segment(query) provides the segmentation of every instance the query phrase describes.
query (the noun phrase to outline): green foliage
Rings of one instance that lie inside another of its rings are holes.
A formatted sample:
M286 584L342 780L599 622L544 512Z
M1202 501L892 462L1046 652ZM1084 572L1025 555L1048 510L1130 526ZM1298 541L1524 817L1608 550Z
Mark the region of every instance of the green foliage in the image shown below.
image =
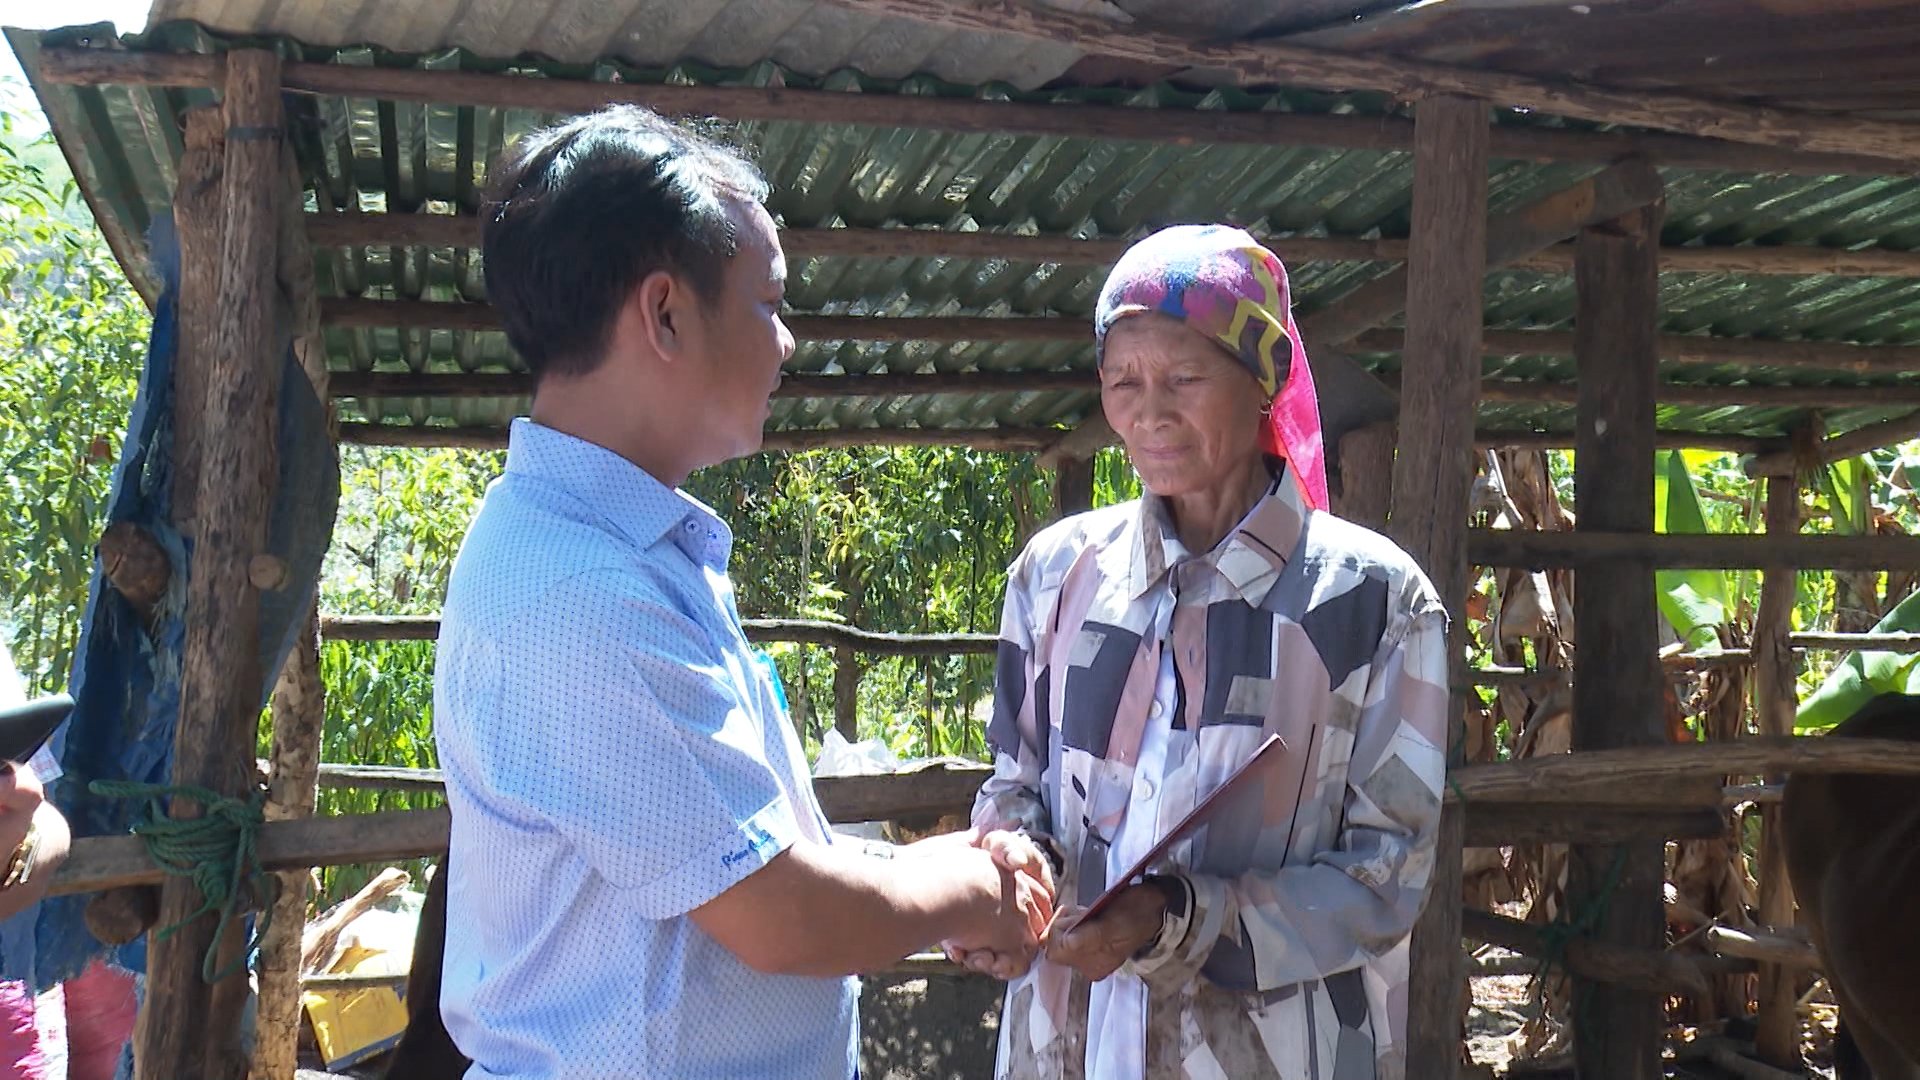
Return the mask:
M92 569L92 547L103 525L104 500L140 369L150 319L88 218L70 179L44 165L50 143L27 144L15 137L11 118L0 114L0 358L0 496L7 508L0 523L0 609L6 613L11 650L24 675L42 692L65 685Z
M1828 729L1842 721L1874 697L1887 692L1920 693L1920 654L1905 654L1876 651L1855 651L1848 654L1836 665L1817 691L1803 700L1796 717L1796 730L1803 733ZM1896 605L1872 630L1877 633L1920 633L1920 593L1915 593Z
M1687 646L1696 650L1720 645L1719 628L1728 623L1732 606L1729 599L1727 573L1709 570L1667 570L1656 573L1656 594L1659 610ZM1710 531L1705 511L1682 452L1675 449L1657 460L1655 472L1655 531L1663 533L1705 533Z

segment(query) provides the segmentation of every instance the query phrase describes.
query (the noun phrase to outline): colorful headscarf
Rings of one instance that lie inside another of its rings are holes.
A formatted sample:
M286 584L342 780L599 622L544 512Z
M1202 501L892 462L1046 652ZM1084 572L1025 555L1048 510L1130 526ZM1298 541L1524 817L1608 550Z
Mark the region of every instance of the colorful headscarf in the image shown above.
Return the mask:
M1166 228L1134 244L1115 265L1102 290L1095 318L1097 357L1103 361L1105 336L1116 320L1149 311L1172 316L1224 348L1256 377L1271 403L1268 422L1261 435L1261 450L1286 459L1307 504L1320 511L1328 508L1323 442L1316 392L1302 341L1292 316L1287 272L1278 257L1243 230L1221 225L1189 225Z

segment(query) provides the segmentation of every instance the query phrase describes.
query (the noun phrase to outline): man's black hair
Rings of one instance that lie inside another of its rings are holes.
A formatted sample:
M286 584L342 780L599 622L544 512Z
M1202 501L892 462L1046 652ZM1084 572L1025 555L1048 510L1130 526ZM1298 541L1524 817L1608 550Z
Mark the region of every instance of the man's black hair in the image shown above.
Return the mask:
M483 258L488 296L512 345L536 378L586 374L599 364L620 308L645 277L663 269L687 281L704 300L718 298L728 260L738 252L738 237L729 202L762 202L768 187L760 171L733 150L695 134L643 108L617 105L531 134L495 169L483 207Z

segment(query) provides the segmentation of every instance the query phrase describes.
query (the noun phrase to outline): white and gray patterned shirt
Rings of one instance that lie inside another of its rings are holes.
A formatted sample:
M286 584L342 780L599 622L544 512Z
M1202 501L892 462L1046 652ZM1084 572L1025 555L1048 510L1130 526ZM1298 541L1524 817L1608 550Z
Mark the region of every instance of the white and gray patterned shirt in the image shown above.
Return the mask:
M1154 497L1069 518L1036 535L1010 571L991 730L996 769L977 799L973 823L984 828L1016 826L1051 839L1065 859L1060 903L1086 903L1225 780L1272 733L1284 740L1284 756L1262 786L1228 795L1193 835L1175 844L1164 868L1185 885L1185 903L1158 944L1097 987L1044 958L1009 987L1001 1030L999 1074L1024 1080L1180 1078L1199 1080L1353 1080L1403 1075L1408 936L1428 889L1445 769L1446 613L1428 581L1406 553L1366 529L1306 508L1285 472L1214 551L1189 557L1173 539L1165 507Z

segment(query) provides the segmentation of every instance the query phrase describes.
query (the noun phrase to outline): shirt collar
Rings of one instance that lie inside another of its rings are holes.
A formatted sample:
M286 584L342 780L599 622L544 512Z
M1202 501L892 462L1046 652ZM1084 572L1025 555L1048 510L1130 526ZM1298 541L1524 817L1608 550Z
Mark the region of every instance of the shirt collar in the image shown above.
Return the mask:
M584 504L630 542L644 549L668 538L697 563L724 570L734 538L729 528L710 508L684 492L667 486L643 469L609 449L524 418L516 418L511 424L506 473L527 477L562 490Z
M1262 603L1300 540L1309 511L1285 463L1276 465L1271 485L1245 516L1211 552L1192 557L1174 535L1171 514L1164 500L1148 492L1139 502L1129 583L1130 599L1139 600L1175 567L1196 558L1226 579L1233 592L1253 606Z

